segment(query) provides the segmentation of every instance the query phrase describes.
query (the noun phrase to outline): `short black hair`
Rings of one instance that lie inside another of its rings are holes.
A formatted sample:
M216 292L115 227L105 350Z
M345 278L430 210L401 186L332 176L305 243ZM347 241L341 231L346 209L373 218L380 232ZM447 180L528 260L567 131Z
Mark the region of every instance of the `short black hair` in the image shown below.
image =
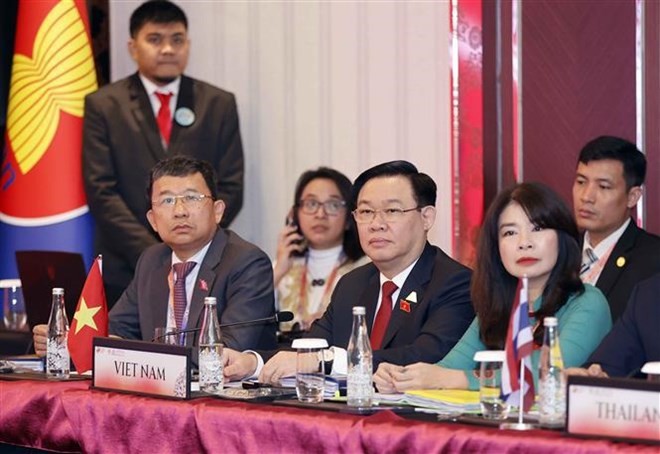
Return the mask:
M579 163L587 164L592 161L605 160L615 160L623 163L624 177L626 182L627 190L635 186L640 186L644 183L646 172L646 159L643 153L639 150L635 144L629 141L618 137L610 136L601 136L587 143L582 149L579 156Z
M204 179L213 199L217 200L218 194L217 181L214 169L208 161L199 160L183 155L178 155L159 161L151 170L148 183L147 194L148 205L151 205L153 186L155 181L164 176L183 177L200 173Z
M131 38L135 38L143 26L147 23L167 24L172 23L182 23L187 31L188 25L187 18L183 10L178 6L172 2L165 0L151 0L143 3L137 8L133 12L130 18L129 29Z
M355 205L360 192L363 186L371 179L382 177L403 176L410 181L413 191L413 195L417 203L418 207L430 206L435 206L436 202L437 186L433 179L426 174L419 172L415 165L407 161L401 160L397 160L380 164L370 168L361 173L356 179L353 186L353 200Z
M353 186L350 180L342 173L334 169L327 167L319 167L318 169L305 171L299 178L296 184L294 195L294 207L298 207L304 190L308 184L317 179L326 179L332 181L337 187L343 199L346 203L346 218L345 220L346 230L343 237L343 250L347 258L352 261L356 261L365 255L361 247L354 218L351 213L355 206L352 200L352 190ZM298 209L293 209L293 216L295 224L299 226L298 215Z

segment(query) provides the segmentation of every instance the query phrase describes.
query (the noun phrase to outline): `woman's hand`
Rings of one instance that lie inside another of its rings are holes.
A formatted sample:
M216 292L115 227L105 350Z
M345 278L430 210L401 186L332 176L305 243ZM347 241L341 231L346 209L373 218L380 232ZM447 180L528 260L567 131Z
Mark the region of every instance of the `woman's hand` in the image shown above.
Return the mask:
M604 372L599 364L591 364L589 368L578 368L576 367L564 369L564 375L568 376L569 375L586 376L604 378L608 378L608 373Z
M403 367L387 363L381 363L373 377L374 382L377 388L379 393L390 394L397 393L397 391L394 384L394 380L392 375L393 371L397 369Z
M293 261L291 255L293 251L302 252L306 247L303 236L298 231L298 227L295 225L286 225L280 232L278 236L278 244L276 261L273 272L274 272L274 285L277 286L284 275L288 272L292 265Z
M468 385L467 377L463 371L459 370L448 369L434 364L422 363L417 363L406 366L397 366L385 363L380 365L374 377L374 380L379 391L384 393L401 392L414 389L467 389Z

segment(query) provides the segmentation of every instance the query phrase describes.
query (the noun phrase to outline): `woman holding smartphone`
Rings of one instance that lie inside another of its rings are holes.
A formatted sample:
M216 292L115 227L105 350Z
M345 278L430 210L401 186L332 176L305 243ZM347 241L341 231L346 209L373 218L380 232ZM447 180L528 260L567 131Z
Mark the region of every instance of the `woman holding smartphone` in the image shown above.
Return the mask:
M349 271L367 262L360 245L351 211L352 184L346 176L331 168L322 167L302 173L297 183L294 195L294 204L287 217L286 224L278 238L277 258L274 267L274 282L278 310L293 312L294 318L291 322L281 323L281 332L289 332L290 337L295 337L295 333L307 330L315 320L323 315L338 279Z

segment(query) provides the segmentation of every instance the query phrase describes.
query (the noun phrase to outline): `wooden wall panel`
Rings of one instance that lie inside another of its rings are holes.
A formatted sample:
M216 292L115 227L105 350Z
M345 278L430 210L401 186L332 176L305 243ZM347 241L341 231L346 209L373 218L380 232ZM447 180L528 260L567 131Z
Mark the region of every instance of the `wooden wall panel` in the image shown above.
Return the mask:
M571 190L578 153L583 145L596 136L604 134L620 136L635 142L635 13L634 2L616 2L583 1L577 2L536 1L522 3L522 63L523 85L522 92L523 126L523 178L528 181L536 180L550 185L571 202Z
M660 2L654 1L646 1L645 6L644 28L645 34L644 77L645 81L644 90L642 95L645 106L645 117L644 136L645 142L644 151L646 152L648 165L647 172L645 198L645 216L646 228L650 231L660 235L660 43Z

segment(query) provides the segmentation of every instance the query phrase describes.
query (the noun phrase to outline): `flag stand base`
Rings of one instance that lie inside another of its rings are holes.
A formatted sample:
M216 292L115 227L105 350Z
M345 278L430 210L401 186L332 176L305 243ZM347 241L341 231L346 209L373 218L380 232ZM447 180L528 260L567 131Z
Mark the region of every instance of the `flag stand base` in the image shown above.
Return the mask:
M501 430L515 430L520 431L533 430L538 428L538 426L533 424L525 423L504 423L499 426L500 431Z

